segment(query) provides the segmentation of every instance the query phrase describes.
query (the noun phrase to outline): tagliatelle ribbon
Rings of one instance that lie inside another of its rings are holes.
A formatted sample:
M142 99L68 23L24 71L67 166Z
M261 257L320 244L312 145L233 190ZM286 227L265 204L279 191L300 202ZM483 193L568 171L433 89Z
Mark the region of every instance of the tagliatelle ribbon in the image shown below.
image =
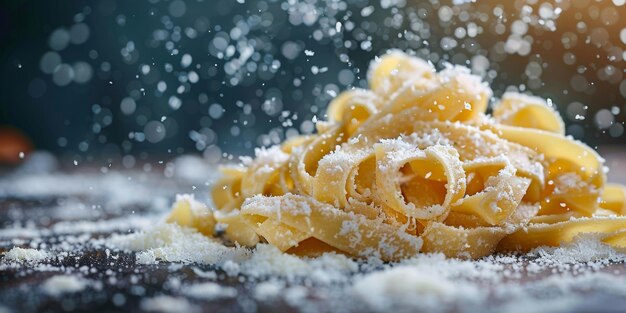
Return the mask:
M212 188L212 198L217 210L212 211L186 198L179 198L168 221L195 228L210 237L216 225L230 242L246 246L267 242L288 253L315 255L330 251L341 252L356 257L378 257L389 262L409 257L421 252L440 252L450 257L477 258L499 251L528 250L541 245L557 246L585 233L599 233L606 244L621 248L626 247L626 204L626 191L622 185L607 184L603 160L593 149L564 135L563 121L549 101L517 93L506 92L489 117L485 112L492 91L466 68L450 66L437 74L431 64L398 51L393 51L373 61L368 73L370 89L354 89L342 93L331 102L327 112L329 122L317 122L318 134L292 138L281 145L266 149L257 149L255 158L245 158L242 166L223 168L222 177Z

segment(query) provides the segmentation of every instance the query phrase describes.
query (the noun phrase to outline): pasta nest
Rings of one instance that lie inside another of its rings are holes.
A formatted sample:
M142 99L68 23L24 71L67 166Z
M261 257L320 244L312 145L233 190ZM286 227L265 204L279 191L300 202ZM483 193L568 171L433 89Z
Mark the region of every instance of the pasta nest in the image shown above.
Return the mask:
M180 197L168 221L195 228L207 236L215 236L216 224L228 241L245 246L266 242L285 252L309 256L334 251L357 257L377 257L386 261L395 261L424 252L440 252L450 257L477 258L499 251L526 251L541 245L558 246L583 233L598 233L604 242L618 248L626 247L626 204L624 186L606 183L604 160L590 147L565 135L563 121L550 100L507 91L487 115L492 90L465 67L449 66L438 73L428 62L399 51L392 51L370 63L368 74L369 89L353 89L341 93L328 106L327 121L316 122L317 134L290 138L278 146L257 149L255 158L244 158L242 165L221 167L222 177L212 188L213 210L187 197Z

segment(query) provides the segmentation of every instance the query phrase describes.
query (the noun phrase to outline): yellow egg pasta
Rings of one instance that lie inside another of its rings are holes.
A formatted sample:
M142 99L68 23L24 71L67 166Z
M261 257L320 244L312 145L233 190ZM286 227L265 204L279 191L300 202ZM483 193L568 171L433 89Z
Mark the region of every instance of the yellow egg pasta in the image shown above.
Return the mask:
M502 97L499 103L493 109L492 116L498 123L508 125L543 130L556 133L561 135L565 135L565 128L563 120L551 105L544 99L512 92L506 92Z
M260 242L266 242L287 253L310 256L332 251L356 257L377 257L386 261L395 261L424 252L438 252L450 257L479 258L500 251L526 251L542 245L555 246L571 241L579 234L595 233L607 244L619 248L626 248L626 190L622 185L607 184L604 160L590 147L564 135L564 123L550 101L509 91L494 105L491 116L486 113L492 90L466 68L451 66L437 73L430 63L395 50L373 61L368 72L369 89L354 89L343 92L330 103L327 112L328 121L317 121L317 134L291 138L279 146L257 149L255 158L242 158L242 165L222 168L222 178L213 186L212 197L215 209L211 210L186 198L178 199L168 221L195 228L207 236L220 236L234 244L252 247Z

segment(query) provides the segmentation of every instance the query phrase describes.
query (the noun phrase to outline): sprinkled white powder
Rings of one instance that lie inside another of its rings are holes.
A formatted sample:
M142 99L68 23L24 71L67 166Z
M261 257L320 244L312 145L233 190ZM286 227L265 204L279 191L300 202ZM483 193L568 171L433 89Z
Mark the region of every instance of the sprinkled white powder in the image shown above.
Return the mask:
M576 295L588 288L612 294L626 294L626 285L621 278L601 271L613 262L625 262L626 256L599 242L595 236L581 236L568 245L556 248L539 248L525 255L493 255L480 260L466 260L448 259L439 254L422 254L395 264L385 264L376 259L356 261L342 255L326 254L317 258L302 258L282 253L274 247L262 244L251 250L224 246L192 230L173 225L161 224L143 227L146 229L135 234L113 235L103 242L107 245L137 251L139 263L175 262L217 265L230 275L242 275L248 279L259 280L250 290L257 301L283 301L295 307L316 305L310 298L312 291L302 287L298 282L307 281L316 285L314 292L330 305L367 306L371 311L414 310L473 312L492 305L495 311L515 312L521 307L535 311L565 311L582 304ZM142 300L141 307L146 310L168 312L184 310L191 311L199 308L182 296L208 301L238 297L240 293L235 289L221 285L220 281L188 284L178 279L169 280L167 284L180 292L177 297L163 296ZM48 280L42 288L52 295L79 291L90 285L89 281L76 276L60 275ZM200 277L213 280L219 277L214 271L204 272L193 266L194 271ZM541 295L550 292L557 292L557 296L547 299ZM45 267L36 270L59 270ZM169 269L175 272L180 266ZM497 287L485 288L484 284Z
M192 268L192 269L195 274L200 277L209 279L213 280L217 279L217 274L213 271L203 271L200 269L196 267Z
M153 37L150 45L141 45L139 58L132 38L124 40L121 55L129 66L141 69L141 75L160 74L157 92L146 83L138 90L133 81L125 89L134 100L141 94L146 103L158 103L158 98L169 99L172 108L180 108L182 95L194 95L198 80L221 81L224 86L253 86L262 81L263 86L255 97L264 102L262 110L268 115L286 117L284 109L320 114L321 105L345 86L360 86L364 73L351 58L359 53L342 53L346 50L371 52L385 46L388 36L400 47L410 47L418 54L440 65L447 60L472 65L472 70L490 81L498 79L508 54L535 55L518 68L526 68L527 83L510 88L531 91L547 84L540 76L555 65L547 57L556 54L540 36L545 30L554 31L569 19L557 20L562 12L574 13L567 3L540 1L517 6L497 6L484 12L471 1L454 0L454 6L436 1L420 3L416 6L405 0L381 0L379 5L364 7L363 1L270 1L260 7L256 1L236 0L250 17L220 26L218 20L198 18L192 27L185 27L182 17L194 10L193 4L177 0L150 4L163 14L165 27L148 28L145 38ZM98 232L145 230L131 235L116 235L106 240L106 245L136 251L139 264L163 262L198 263L218 266L230 276L241 274L256 277L304 278L328 287L339 295L352 294L377 309L388 311L391 304L408 305L413 311L423 307L430 311L443 310L447 303L458 303L454 311L472 311L472 302L463 297L466 291L479 289L482 294L489 293L479 283L496 287L494 299L511 303L489 306L495 311L567 310L571 305L586 300L573 294L577 285L596 286L607 294L623 292L625 284L616 277L595 273L614 262L624 262L624 257L592 237L579 238L566 247L540 248L522 256L496 255L475 261L448 260L439 255L420 255L397 264L382 264L376 258L360 263L341 255L326 254L319 258L305 259L283 254L269 245L260 245L254 250L225 247L192 231L164 225L153 227L156 217L117 218L106 221L60 222L48 229L25 223L0 230L0 239L25 241L20 243L69 256L79 244L85 244L90 237L65 236L50 250L37 237L62 234L92 234ZM213 159L222 156L218 143L249 143L276 144L297 129L297 119L273 119L272 128L282 121L284 129L274 128L269 134L251 138L235 124L266 123L249 104L231 105L221 92L201 92L198 102L209 105L210 119L201 121L202 128L192 137L198 150ZM118 174L97 176L69 175L60 180L48 174L0 181L0 194L29 196L54 195L108 195L113 206L144 202L156 193ZM562 58L573 69L588 68L589 64L578 64L575 47L577 42L612 48L610 55L600 55L609 65L600 64L594 77L573 76L567 95L583 90L590 96L599 89L588 81L607 81L618 85L622 75L612 63L622 60L620 48L608 41L607 25L615 23L618 9L608 5L589 11L606 24L589 27L584 21L576 22L577 31L555 35L568 52ZM275 92L273 77L277 73L290 73L298 58L317 63L311 69L312 74L335 74L337 64L346 69L339 71L340 86L330 82L321 91L317 84L301 82L311 79L308 73L294 75L293 87L281 88L290 92ZM284 298L291 305L303 306L307 292L300 286L287 287L282 281L259 283L254 294ZM161 311L192 311L192 304L185 299L162 296L142 301L142 309ZM175 178L205 182L207 175L201 159L174 161ZM467 70L450 67L441 76L442 81L470 86L469 90L481 90L485 87L478 80L466 79ZM287 41L280 50L274 30L282 31L291 25L305 29L312 38L305 43ZM50 36L50 49L64 50L69 39L75 44L82 43L60 26ZM432 135L422 136L408 142L417 146L452 145L445 136L434 131ZM286 153L270 148L257 153L257 160L268 163L261 169L270 170L269 163L284 162ZM164 70L157 71L149 49L163 49L176 58L174 64L164 64ZM581 180L562 175L556 178L555 194L568 194L575 186L570 183ZM13 248L0 262L30 259L23 256L44 250ZM618 114L604 109L594 116L599 128L607 128ZM574 102L566 107L578 120L592 117L584 104ZM199 62L184 46L208 46L207 61ZM46 52L58 61L43 62L42 71L49 74L61 61L56 52ZM219 131L217 119L238 118L229 131ZM113 118L110 113L98 114L93 133L100 133L101 119ZM204 272L194 267L193 271L202 278L217 279L216 271ZM557 298L540 299L534 295L547 291L556 292ZM114 20L122 29L126 24L126 15L120 12ZM329 44L335 46L337 59L326 60ZM340 232L350 235L358 225L346 223ZM455 52L454 58L429 47L438 43L441 49ZM449 29L436 41L438 23ZM129 117L144 117L145 111L133 109ZM314 107L298 100L315 97ZM135 164L135 157L126 155L124 164ZM103 62L101 71L110 72L110 62ZM52 265L41 264L35 270L51 270ZM612 136L621 126L615 122L609 132ZM626 44L626 28L617 36ZM429 23L425 16L435 16L437 23ZM489 51L489 57L478 55L476 51ZM216 285L210 285L203 290L210 294ZM301 207L302 216L311 212L309 208ZM168 138L176 127L168 124ZM616 6L623 5L624 0L612 0ZM63 137L58 144L64 147L68 141ZM80 144L98 145L93 139ZM496 40L484 42L484 36L491 36ZM227 76L215 78L214 70ZM624 81L619 91L626 96ZM183 266L168 266L174 272ZM466 110L472 109L470 103L463 103ZM79 159L74 164L84 164L87 160ZM315 86L314 92L301 86ZM582 128L575 125L567 133ZM248 157L243 164L255 162ZM541 48L551 53L541 55ZM208 31L212 36L199 36ZM108 138L105 130L100 138ZM270 51L283 51L275 55Z
M48 229L44 228L39 228L29 225L23 226L17 225L14 227L8 227L0 230L0 238L36 238L46 236L65 234L81 234L103 232L109 232L118 230L125 231L130 229L147 227L153 224L163 216L160 215L154 215L150 216L134 216L110 219L106 220L88 221L84 220L78 221L66 221L58 222Z
M260 300L270 300L278 297L285 287L283 283L278 282L274 281L269 281L265 282L258 283L254 290L254 297Z
M94 195L101 194L107 194L111 205L122 206L133 203L142 202L150 198L151 192L145 185L140 182L128 179L128 177L116 172L111 172L104 175L100 174L68 175L59 174L21 175L7 179L0 180L0 195L23 196L72 195L87 194Z
M187 282L181 277L169 277L165 283L175 294L143 299L141 308L148 311L175 312L201 310L194 302L239 298L248 291L256 301L283 302L291 306L314 311L318 308L327 308L379 311L399 310L404 311L427 310L434 312L447 311L468 312L483 311L488 306L492 312L516 312L521 310L542 312L555 311L566 312L585 305L583 293L589 290L612 297L626 297L626 284L623 279L623 266L626 256L601 243L595 235L580 236L566 246L551 248L543 247L522 255L492 255L479 260L448 259L438 254L421 254L394 264L386 264L375 258L358 261L342 255L327 253L317 258L303 258L281 252L273 246L262 244L253 249L226 246L193 230L174 225L158 223L163 215L147 215L105 220L61 222L46 230L27 223L0 230L0 234L21 233L22 238L8 237L3 241L13 246L30 244L28 249L15 247L6 252L0 263L1 269L18 266L29 270L65 273L64 267L46 263L52 257L70 257L80 255L80 248L88 244L106 250L107 256L113 260L120 253L119 249L135 251L138 264L177 263L167 267L173 274L190 267L201 281ZM45 293L56 297L90 288L95 288L97 282L85 279L75 274L53 276L40 287ZM243 279L252 283L246 287L238 285L236 289L223 285L224 274L232 279ZM39 236L61 234L61 241L48 244ZM101 239L92 238L90 234L99 232L118 231L124 234L113 234ZM83 276L91 273L90 268L78 269ZM305 216L310 208L296 208ZM38 260L34 266L20 260ZM353 225L345 225L345 232L349 234ZM140 229L136 233L126 234L128 229Z
M47 294L52 296L57 297L63 294L69 293L73 293L81 291L85 289L88 285L89 281L83 278L75 276L65 275L57 275L59 276L54 276L45 281L42 287L43 292Z
M176 312L196 312L198 311L197 307L194 307L189 301L184 298L178 298L170 296L163 295L159 296L142 300L140 306L142 310L153 312L173 313Z
M278 144L269 148L262 147L255 149L255 159L248 157L241 157L240 159L244 166L250 166L253 162L259 164L266 164L270 165L285 162L289 158L289 154L284 152Z
M228 260L236 260L245 257L248 252L244 249L230 248L224 246L224 245L190 229L184 228L174 224L161 224L141 232L128 235L115 235L110 238L107 243L111 247L136 251L140 251L137 255L137 261L142 264L151 264L159 261L192 263L194 262L208 264L220 264Z
M50 257L49 253L45 251L35 249L15 247L10 250L4 254L4 261L25 262L36 262L44 260Z
M196 262L220 265L228 276L243 275L247 277L261 279L252 290L256 300L265 301L281 298L291 305L302 306L309 304L307 289L297 285L289 286L289 282L310 281L336 296L352 303L359 302L374 311L399 310L429 310L435 312L454 310L461 312L470 312L478 310L495 299L498 308L508 311L514 311L515 306L533 302L532 310L545 311L565 311L577 302L567 302L571 297L566 292L578 292L583 280L587 286L595 286L614 279L612 290L626 293L626 284L604 273L594 273L613 262L622 262L626 260L626 256L601 243L593 236L578 237L571 243L558 248L539 248L525 255L493 255L480 260L468 260L448 259L440 254L422 254L395 264L385 264L376 259L371 259L365 262L353 260L341 255L327 254L317 258L302 258L282 253L272 246L261 244L251 250L224 247L212 251L218 244L193 231L173 225L159 225L153 229L136 234L113 237L112 241L137 250L148 249L138 254L150 252L154 256L150 261L171 260L178 262ZM237 296L236 290L213 283L203 283L182 287L183 294L193 298L212 299ZM563 297L552 299L541 299L541 290L549 290L557 285ZM210 248L198 256L198 249L204 245ZM500 287L484 289L483 283ZM164 301L178 301L182 299L167 297ZM218 253L212 258L206 256L212 253ZM573 274L585 274L585 279ZM523 283L523 279L530 279L531 283ZM546 271L551 274L547 276L540 274ZM271 277L269 281L261 280Z
M300 277L310 276L314 281L326 283L345 280L346 274L358 271L358 266L356 262L343 255L331 253L315 259L308 260L280 252L277 248L264 244L260 244L253 250L241 248L228 247L193 230L173 224L161 224L141 232L127 235L113 235L105 242L108 247L137 251L137 262L141 264L154 264L162 261L173 262L212 264L220 265L228 276L235 276L241 273L253 277L268 277L272 276L293 279Z
M451 300L462 301L479 301L481 294L477 286L472 284L460 284L436 272L432 272L428 268L405 265L366 275L358 279L353 286L354 293L369 305L379 311L395 307L409 307L420 310L433 310L441 306L442 302L447 302ZM447 266L444 261L442 267Z
M232 298L236 297L238 293L235 288L228 287L224 287L216 283L209 282L203 283L186 286L181 292L185 295L194 298L208 300L212 300L222 298Z

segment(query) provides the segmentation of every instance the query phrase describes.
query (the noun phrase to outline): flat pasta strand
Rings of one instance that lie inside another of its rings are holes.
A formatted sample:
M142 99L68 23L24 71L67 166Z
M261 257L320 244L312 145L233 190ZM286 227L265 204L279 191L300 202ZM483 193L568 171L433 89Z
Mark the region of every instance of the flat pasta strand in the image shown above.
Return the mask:
M626 229L626 217L598 218L584 218L572 219L552 224L532 224L518 231L503 238L499 243L497 249L500 251L527 251L540 246L558 246L564 243L570 242L577 236L583 234L609 234Z
M384 260L395 260L412 256L419 252L423 241L418 237L408 235L403 231L379 221L366 219L365 217L342 211L330 205L319 202L313 198L299 195L288 194L281 197L267 197L257 196L246 200L242 207L242 215L260 220L270 218L299 231L305 233L329 245L354 256L377 256Z

